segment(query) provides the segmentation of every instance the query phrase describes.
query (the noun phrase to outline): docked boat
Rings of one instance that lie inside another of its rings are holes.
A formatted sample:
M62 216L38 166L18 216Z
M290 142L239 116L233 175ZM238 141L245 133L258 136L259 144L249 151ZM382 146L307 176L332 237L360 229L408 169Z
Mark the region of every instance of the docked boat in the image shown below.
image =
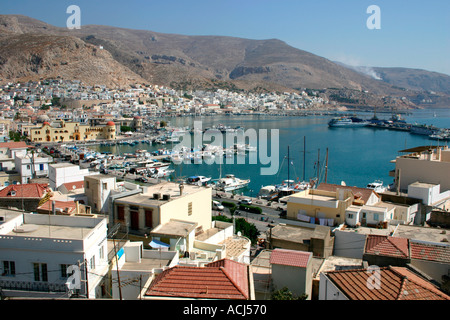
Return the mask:
M380 193L385 192L387 188L384 186L382 181L377 180L373 182L368 184L366 187L366 188L371 189L378 193Z
M221 191L228 192L241 189L247 187L250 182L250 179L240 179L236 177L232 174L227 174L225 178L220 178L216 183L214 187L214 189Z
M259 197L262 199L269 200L273 200L277 198L278 196L278 191L275 185L269 185L267 186L263 186L260 190L258 194L258 198Z
M371 123L370 122L356 117L335 117L328 122L328 126L331 127L360 127L367 126Z
M189 184L193 185L202 186L206 185L211 181L211 177L199 176L192 176L187 178L186 183Z

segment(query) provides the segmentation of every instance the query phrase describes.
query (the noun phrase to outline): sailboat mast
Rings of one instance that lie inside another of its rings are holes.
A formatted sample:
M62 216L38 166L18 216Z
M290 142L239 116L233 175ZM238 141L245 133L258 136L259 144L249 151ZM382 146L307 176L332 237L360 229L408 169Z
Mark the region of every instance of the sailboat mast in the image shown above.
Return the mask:
M326 150L326 157L325 172L325 183L327 183L327 179L328 163L328 147Z
M289 182L290 176L290 161L289 163L290 159L289 150L289 145L288 148L288 158L287 156L288 162L288 179L287 184L289 188L289 186L290 180Z
M305 177L306 163L306 136L304 136L304 142L303 159L303 181L305 181Z
M318 149L318 154L317 169L317 181L319 184L320 176L320 149Z

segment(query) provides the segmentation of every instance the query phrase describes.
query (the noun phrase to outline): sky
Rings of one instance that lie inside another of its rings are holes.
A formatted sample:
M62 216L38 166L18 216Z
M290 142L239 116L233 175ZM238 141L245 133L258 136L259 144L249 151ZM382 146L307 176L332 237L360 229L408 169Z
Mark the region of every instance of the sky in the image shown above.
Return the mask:
M279 39L294 47L304 50L331 60L353 65L380 67L404 67L422 69L444 73L450 75L450 0L308 0L190 0L130 0L126 1L82 0L0 0L0 14L22 14L59 27L66 27L66 22L71 14L66 12L68 5L77 5L81 12L81 27L92 24L188 35L217 35L238 37L252 39ZM371 4L379 7L379 29L368 29L367 20L372 21L374 11L366 11Z

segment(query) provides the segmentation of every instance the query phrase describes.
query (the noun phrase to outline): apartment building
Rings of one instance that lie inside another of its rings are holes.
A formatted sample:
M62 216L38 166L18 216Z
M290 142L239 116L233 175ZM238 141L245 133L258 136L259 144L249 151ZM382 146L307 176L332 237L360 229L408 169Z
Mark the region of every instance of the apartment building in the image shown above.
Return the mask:
M107 249L107 226L106 219L87 217L78 217L22 213L2 209L0 213L0 286L5 296L22 297L66 297L76 293L83 297L96 298L102 297L103 277L108 270Z

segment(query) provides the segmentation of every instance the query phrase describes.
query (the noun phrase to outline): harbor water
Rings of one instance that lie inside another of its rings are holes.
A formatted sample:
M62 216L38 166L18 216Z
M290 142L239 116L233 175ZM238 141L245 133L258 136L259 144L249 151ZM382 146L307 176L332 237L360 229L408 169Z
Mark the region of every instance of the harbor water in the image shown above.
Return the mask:
M365 187L369 183L380 179L386 186L394 181L388 173L396 167L390 161L396 158L401 150L424 145L443 145L449 142L433 140L427 136L414 134L407 132L367 127L353 128L332 128L327 125L332 116L295 116L289 117L257 115L232 116L224 115L220 116L167 118L163 120L169 121L172 127L194 127L194 121L200 121L203 129L220 124L233 128L240 126L246 130L251 128L258 132L262 129L267 131L268 140L258 136L257 142L258 152L248 154L238 162L237 155L230 164L231 159L223 159L224 164L220 165L214 160L210 165L204 161L200 164L189 163L171 164L171 168L175 170L171 179L184 178L195 175L199 175L217 179L231 173L239 178L252 180L246 189L240 189L237 193L256 197L262 186L279 184L284 180L307 181L317 176L319 167L319 182L325 182L325 175L328 183L340 184L344 181L347 186ZM432 125L441 128L450 128L450 109L445 109L415 111L404 117L407 123ZM125 145L104 146L100 145L89 147L96 151L118 154L129 153L139 149L153 151L163 148L171 149L173 145L149 145L142 142L133 146ZM261 144L266 144L268 157L278 154L276 169L273 174L265 175L261 174L261 168L268 168L271 164L262 164L259 153ZM278 130L278 138L275 142L270 139L272 130ZM361 113L356 115L369 120L374 114ZM379 119L389 119L391 114L378 114ZM203 139L204 144L214 144L214 141ZM250 156L257 159L256 163L251 163ZM289 148L289 160L287 157Z

